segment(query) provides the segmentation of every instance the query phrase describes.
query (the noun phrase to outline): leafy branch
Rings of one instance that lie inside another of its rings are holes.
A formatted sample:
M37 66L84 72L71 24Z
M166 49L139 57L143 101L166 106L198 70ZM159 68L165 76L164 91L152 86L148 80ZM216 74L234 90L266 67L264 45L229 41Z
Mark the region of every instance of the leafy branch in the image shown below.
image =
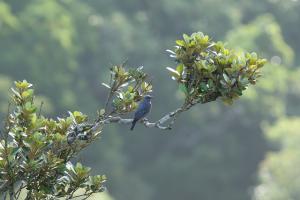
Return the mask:
M71 144L68 143L68 135L73 132L76 127L79 130L78 124L86 131L90 128L86 125L88 117L79 112L70 113L70 116L66 118L59 118L56 120L46 118L40 115L37 108L34 103L34 92L31 84L25 81L15 82L15 86L12 90L13 109L9 113L6 118L6 123L0 145L0 192L4 199L7 195L12 199L18 199L22 190L27 192L26 199L41 199L65 197L70 194L74 193L79 189L84 189L87 195L105 190L103 183L107 180L105 176L89 176L90 168L85 167L78 163L74 166L70 161L75 156L101 133L101 127L94 129L91 137L84 141L75 141ZM74 199L71 195L68 199Z
M42 116L41 111L42 103L39 110L34 102L34 90L31 84L26 81L17 81L12 89L12 108L8 112L0 143L0 193L5 200L8 195L12 199L18 199L22 190L26 192L26 200L38 199L53 199L63 197L70 199L81 197L87 200L92 194L106 190L104 184L107 179L104 175L90 176L91 169L79 163L73 165L71 161L81 151L96 140L102 132L104 127L109 124L116 123L128 125L132 123L133 119L121 118L126 114L133 112L142 98L147 94L152 92L152 84L142 67L126 69L125 63L120 65L113 66L110 70L110 83L102 83L109 91L104 107L98 111L96 119L90 121L87 116L77 111L69 113L69 117L53 119ZM227 104L232 104L235 99L242 95L244 90L251 84L255 84L260 75L259 71L267 61L259 58L256 53L242 53L226 48L222 42L215 42L202 33L195 33L190 36L183 34L183 40L177 40L174 51L168 50L177 63L176 69L166 68L170 71L172 79L176 81L185 98L181 106L173 111L166 113L158 120L151 122L147 119L141 120L145 127L166 130L170 130L180 114L187 111L197 104L202 104L214 101L220 98ZM76 195L79 190L84 190L83 194Z
M184 93L185 99L181 107L173 111L166 114L160 119L155 122L150 122L146 119L140 121L147 127L150 128L154 127L165 130L171 129L175 121L180 114L188 110L199 103L204 104L221 98L225 104L232 104L234 100L240 97L250 84L255 84L257 80L261 75L260 70L267 61L259 58L256 53L251 53L235 52L234 50L226 48L222 42L215 42L201 32L197 32L190 36L183 34L183 40L177 40L174 51L167 50L177 63L176 69L167 67L171 75L172 79L176 81L180 90ZM106 118L102 119L103 124L115 123L126 124L130 124L133 119L124 119L119 116L114 116L106 115ZM108 87L111 95L120 88ZM133 97L131 102L129 101L131 105L137 105ZM123 67L121 75L127 74ZM114 70L114 76L118 72ZM167 122L170 122L166 125L163 125ZM133 80L138 83L137 79ZM133 92L138 94L138 91ZM140 99L141 94L138 99Z

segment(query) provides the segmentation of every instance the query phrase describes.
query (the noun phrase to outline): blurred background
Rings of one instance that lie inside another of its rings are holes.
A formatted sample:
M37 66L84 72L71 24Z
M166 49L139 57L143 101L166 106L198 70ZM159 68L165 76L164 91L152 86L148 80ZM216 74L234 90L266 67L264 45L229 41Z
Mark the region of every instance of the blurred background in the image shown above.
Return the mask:
M225 106L219 101L197 106L181 116L173 130L167 132L155 129L147 129L140 125L132 132L126 127L115 124L104 130L102 138L87 149L78 159L92 167L94 173L106 174L109 179L107 185L110 198L116 200L199 200L300 200L300 103L300 0L162 0L158 1L136 0L5 0L0 0L0 116L4 116L9 96L9 89L15 80L27 80L35 85L38 102L44 101L43 113L49 117L66 116L68 110L79 110L92 116L96 115L95 110L103 106L107 91L101 84L109 79L109 67L128 59L128 65L135 67L143 65L146 72L150 73L154 87L153 109L148 119L155 120L180 105L183 98L165 68L175 66L174 62L165 50L174 48L176 38L181 38L182 34L201 31L212 36L214 41L223 40L228 42L228 47L242 50L257 51L259 55L269 60L263 71L263 75L258 84L248 89L242 97L231 106Z

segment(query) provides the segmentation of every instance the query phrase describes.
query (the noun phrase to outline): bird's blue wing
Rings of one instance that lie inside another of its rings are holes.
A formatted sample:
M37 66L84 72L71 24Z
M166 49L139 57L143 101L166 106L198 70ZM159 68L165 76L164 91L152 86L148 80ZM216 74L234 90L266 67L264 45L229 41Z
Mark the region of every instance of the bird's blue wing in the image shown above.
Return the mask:
M151 106L152 105L146 102L141 102L139 105L137 110L136 110L134 118L136 119L140 119L144 117L145 117L146 114L149 113Z

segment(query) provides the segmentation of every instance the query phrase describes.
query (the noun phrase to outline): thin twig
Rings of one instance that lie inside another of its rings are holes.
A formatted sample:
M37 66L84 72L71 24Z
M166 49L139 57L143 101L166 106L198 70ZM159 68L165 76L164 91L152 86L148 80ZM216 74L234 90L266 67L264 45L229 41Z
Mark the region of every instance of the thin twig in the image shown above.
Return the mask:
M22 189L24 189L27 185L22 182L20 186L15 195L15 198L18 199L21 193Z
M81 200L84 200L88 198L89 197L93 194L95 193L93 192L89 192L91 193L85 194L87 193L79 195L72 197L72 199L76 199L75 198L87 196L87 198L86 197L83 199Z
M38 118L40 118L42 110L42 109L44 102L42 101L40 105L38 116Z
M85 200L89 198L93 193L88 194L85 198L81 199L84 200Z
M105 112L106 114L108 110L108 105L112 97L114 92L113 91L115 83L114 82L112 86L113 75L111 73L110 78L110 82L109 87L110 85L110 91L107 97L105 105L105 110L104 108Z
M7 194L7 193L6 191L3 197L3 200L6 200Z
M174 111L170 112L169 113L165 115L160 119L155 122L150 122L146 119L141 120L141 123L145 124L143 125L149 128L158 128L164 130L169 130L173 127L170 126L170 124L167 126L163 126L163 124L164 124L171 119L175 118L176 117L181 113L189 109L191 106L187 107L183 107L179 108ZM126 119L116 116L118 117L109 117L98 123L107 124L113 123L126 124L131 124L133 120L134 119Z
M2 182L2 185L0 187L0 193L5 192L9 184L9 183L6 179L6 182L5 180L3 184Z
M75 198L74 196L73 198L73 196L77 189L75 190L73 190L67 199L68 200Z

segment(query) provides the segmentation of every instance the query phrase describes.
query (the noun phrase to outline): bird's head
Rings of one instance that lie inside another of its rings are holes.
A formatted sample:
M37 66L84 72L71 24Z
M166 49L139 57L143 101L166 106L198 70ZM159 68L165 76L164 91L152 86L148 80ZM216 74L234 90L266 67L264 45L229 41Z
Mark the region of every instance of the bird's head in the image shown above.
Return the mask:
M153 98L152 97L151 95L145 95L144 98L144 100L149 101Z

